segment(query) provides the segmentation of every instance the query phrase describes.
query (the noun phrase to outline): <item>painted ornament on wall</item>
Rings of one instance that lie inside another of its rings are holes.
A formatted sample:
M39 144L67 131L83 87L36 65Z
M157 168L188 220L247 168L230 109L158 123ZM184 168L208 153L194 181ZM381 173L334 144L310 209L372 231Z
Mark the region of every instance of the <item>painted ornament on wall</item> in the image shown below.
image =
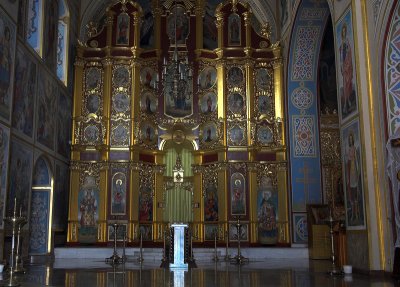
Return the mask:
M217 72L215 68L210 66L206 66L201 72L198 77L198 84L200 88L200 89L205 90L212 88L215 84L217 79Z
M171 8L171 14L168 16L166 30L167 28L167 33L169 37L171 45L175 45L175 37L176 39L176 45L185 45L186 39L188 36L190 28L190 22L188 17L185 12L186 12L184 6L177 5Z
M117 18L117 22L116 41L116 45L127 45L129 44L130 24L130 18L128 14L126 13L121 13Z
M365 221L364 193L363 189L362 174L362 158L360 140L360 128L359 121L356 120L342 128L341 137L343 139L342 143L343 167L343 174L345 192L346 218L347 229L365 229L366 224Z
M246 215L246 184L245 179L243 174L238 172L236 172L231 175L230 183L231 203L231 215L234 216L242 215Z
M200 111L204 114L209 114L213 113L216 109L217 105L217 95L213 92L207 92L207 93L201 96L199 102Z
M276 189L272 185L270 177L263 177L258 189L257 204L258 231L259 243L264 244L276 244L278 237L277 223L278 217L277 218L278 201L278 193Z
M214 184L208 184L205 189L204 208L204 221L218 221L218 193L216 184L212 183Z
M15 79L13 107L12 122L12 126L19 132L30 138L33 138L34 106L36 95L37 68L35 63L21 45L18 45L16 55Z
M29 195L31 188L32 171L33 163L33 152L31 148L13 139L11 143L10 164L10 174L14 175L10 177L9 190L8 194L7 207L7 216L12 216L13 212L14 205L14 201L15 197L17 201L17 207L19 206L21 208L23 217L28 215L29 201L30 196Z
M78 204L79 234L78 238L79 242L84 243L92 243L97 241L97 226L98 216L99 194L100 190L96 183L95 177L91 176L87 176L84 181L80 189L78 196Z
M116 172L112 177L112 181L111 202L111 215L125 215L126 213L126 201L127 181L126 176L127 175L122 172Z
M336 25L336 33L337 49L336 53L338 62L337 67L338 77L337 75L340 108L342 120L343 121L352 115L358 113L358 100L356 86L357 88L356 79L356 72L354 48L353 28L352 21L352 12L350 8L339 21Z
M235 13L232 13L228 18L228 45L231 46L240 46L241 44L241 19L239 15Z
M10 138L10 133L8 128L0 123L0 228L3 228L3 221L5 210L6 191L8 179L9 148Z
M47 254L49 225L49 220L50 196L51 190L48 189L44 190L32 190L31 210L31 214L29 226L30 227L29 238L29 255L37 254Z
M4 118L7 122L10 121L10 116L12 100L12 96L14 80L14 68L16 41L16 29L15 25L9 17L1 9L0 11L0 79L0 116Z

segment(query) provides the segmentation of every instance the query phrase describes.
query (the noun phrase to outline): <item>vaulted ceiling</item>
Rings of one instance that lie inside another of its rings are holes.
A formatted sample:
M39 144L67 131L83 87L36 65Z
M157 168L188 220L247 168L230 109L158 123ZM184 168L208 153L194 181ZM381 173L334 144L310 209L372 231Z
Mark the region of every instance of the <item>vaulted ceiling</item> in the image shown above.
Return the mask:
M97 22L104 14L106 8L110 5L119 1L120 0L81 0L80 31L80 39L82 40L86 39L86 25L91 21ZM278 11L278 7L276 7L276 1L272 0L243 0L243 2L248 2L250 5L254 14L261 23L269 22L271 26L272 30L272 41L275 42L277 35L277 22L279 18L277 15ZM189 1L195 2L195 0L191 0ZM146 2L151 0L145 0ZM135 2L141 2L140 0ZM215 0L211 2L216 2Z

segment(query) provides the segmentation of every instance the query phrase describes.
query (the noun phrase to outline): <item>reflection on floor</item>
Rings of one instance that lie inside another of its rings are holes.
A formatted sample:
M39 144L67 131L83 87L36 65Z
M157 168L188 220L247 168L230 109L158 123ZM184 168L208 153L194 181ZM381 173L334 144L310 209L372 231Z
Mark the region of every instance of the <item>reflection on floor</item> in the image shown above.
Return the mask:
M243 286L247 287L254 286L281 286L290 287L317 286L321 287L340 286L386 286L399 286L390 278L375 277L361 274L354 274L341 277L330 277L326 272L330 266L329 261L320 261L277 259L265 261L252 261L248 264L240 266L222 262L198 263L198 268L186 270L173 270L159 268L159 262L145 262L141 264L134 262L128 262L124 265L112 266L106 264L102 261L67 259L69 260L57 260L52 266L36 265L26 266L27 273L16 278L24 286L81 286L86 287L99 286L110 287L133 286L174 286L178 287L191 286L207 287L220 286ZM6 279L8 275L4 274L2 278Z

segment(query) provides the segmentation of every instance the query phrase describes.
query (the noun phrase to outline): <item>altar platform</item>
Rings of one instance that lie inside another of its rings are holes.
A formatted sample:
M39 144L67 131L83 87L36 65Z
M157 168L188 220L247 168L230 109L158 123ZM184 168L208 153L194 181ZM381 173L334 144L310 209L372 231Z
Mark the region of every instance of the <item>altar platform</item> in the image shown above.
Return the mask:
M271 248L266 247L260 248L256 247L246 248L241 248L241 254L251 260L284 259L309 259L308 247L292 247L288 248L270 247ZM56 260L61 259L104 259L111 256L113 253L113 247L60 247L55 249L54 255ZM193 251L195 260L199 262L205 262L210 261L214 258L215 254L214 248L194 248ZM162 248L143 248L143 259L146 261L161 261L163 252ZM136 247L128 247L125 251L128 260L133 260L139 257L140 250ZM226 253L226 249L220 246L217 250L217 254L222 260ZM234 256L237 254L237 247L228 248L229 255ZM122 247L117 249L120 256L122 253Z

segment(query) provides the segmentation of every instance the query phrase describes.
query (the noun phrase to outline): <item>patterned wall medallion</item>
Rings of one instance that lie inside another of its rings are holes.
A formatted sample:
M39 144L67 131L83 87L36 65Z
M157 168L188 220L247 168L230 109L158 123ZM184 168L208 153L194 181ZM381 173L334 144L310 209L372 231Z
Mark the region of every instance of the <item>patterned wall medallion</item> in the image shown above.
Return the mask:
M102 78L102 72L100 68L95 67L91 67L86 69L86 91L97 90L99 89L101 84Z
M95 143L99 141L100 137L100 133L99 128L95 125L88 125L84 130L84 138L87 143Z
M146 67L142 69L140 73L140 81L142 85L146 87L150 87L154 88L156 87L157 77L158 76L156 72L151 68L150 67Z
M231 143L235 145L241 145L243 142L245 138L244 137L244 129L238 125L234 125L228 132L228 136Z
M295 232L294 233L294 243L308 243L308 232L306 215L304 214L294 214L293 217L293 227Z
M113 103L113 109L118 113L123 113L129 110L130 106L130 100L129 96L125 93L124 92L120 92L120 93L115 94L112 99Z
M294 106L298 109L303 110L307 109L311 107L313 103L313 97L314 97L312 93L308 88L304 87L299 87L294 90L291 97L292 102Z
M147 91L143 93L141 97L140 104L141 111L148 114L152 114L156 113L158 106L158 100L155 95L151 92L149 91Z
M128 66L119 66L113 70L113 82L116 87L127 87L130 83L130 72L128 68Z
M95 114L99 111L100 107L101 99L99 95L97 94L91 94L86 97L86 109L88 113L92 113Z
M217 72L215 68L210 66L208 66L203 69L198 77L198 84L200 88L200 89L204 90L212 88L215 84L217 79Z
M227 102L228 100L228 107L230 111L234 114L240 114L243 112L244 108L245 105L243 96L239 93L231 93L233 94L228 95Z
M256 70L256 85L259 90L263 90L264 91L270 89L271 85L271 76L268 70L269 69L263 68Z
M207 114L209 114L215 111L217 106L217 95L213 92L207 92L206 94L202 95L199 101L199 107L202 113Z
M267 145L273 142L273 132L271 128L266 126L261 126L258 128L257 137L257 138L260 144L265 145Z
M231 175L230 183L231 199L231 215L235 216L236 215L246 215L246 183L245 178L243 174L238 172L236 172Z
M202 142L205 143L211 143L215 141L216 140L218 136L217 131L217 127L215 123L213 122L209 122L204 125L202 129Z
M228 70L227 77L227 82L229 86L238 86L242 84L244 80L244 74L241 68L237 67L232 67Z
M293 137L297 140L293 143L295 144L294 151L294 156L298 157L299 156L315 156L316 150L315 136L314 116L293 116L293 124L294 128L293 133Z

